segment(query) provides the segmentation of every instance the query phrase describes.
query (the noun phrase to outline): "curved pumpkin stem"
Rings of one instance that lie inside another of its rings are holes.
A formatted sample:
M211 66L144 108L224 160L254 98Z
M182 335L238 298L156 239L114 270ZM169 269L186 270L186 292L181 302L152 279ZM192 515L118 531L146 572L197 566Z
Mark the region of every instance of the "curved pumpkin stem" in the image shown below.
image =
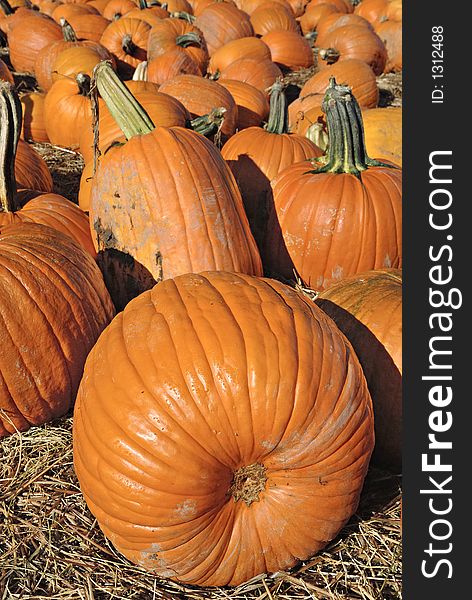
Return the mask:
M211 110L210 113L195 118L190 121L189 125L192 130L206 136L219 133L223 124L226 111L226 108L222 107L218 107Z
M113 69L109 61L103 61L97 64L93 71L93 81L112 116L120 128L127 139L137 135L143 135L149 133L155 129L155 125L145 110L139 103L126 86L121 81Z
M129 55L133 56L137 49L137 47L132 38L131 34L127 34L123 37L121 46L124 52Z
M0 0L0 7L6 16L11 15L14 13L14 9L13 9L8 1L9 0Z
M59 22L60 25L62 30L62 34L65 41L72 42L78 42L76 34L74 30L70 24L65 18L61 18Z
M0 81L0 121L1 125L0 134L0 212L15 212L19 207L17 204L17 187L15 175L15 162L16 152L21 130L22 116L22 106L14 87L8 82Z
M194 24L196 20L195 16L183 11L174 11L176 12L171 12L169 16L171 18L176 18L184 20L191 24Z
M185 34L183 34L176 37L176 44L181 47L185 48L194 45L202 48L203 42L200 35L196 32L188 32Z
M328 151L325 156L312 160L313 165L322 164L321 167L309 172L314 173L330 172L335 173L348 173L359 177L362 171L370 167L380 166L391 168L399 168L373 159L367 155L365 144L363 123L361 111L356 99L352 94L350 87L336 84L335 78L331 76L329 85L323 99L322 108L326 115L329 143Z
M267 124L265 128L270 133L282 134L288 132L288 119L287 102L282 82L278 80L272 85L270 95L270 110Z

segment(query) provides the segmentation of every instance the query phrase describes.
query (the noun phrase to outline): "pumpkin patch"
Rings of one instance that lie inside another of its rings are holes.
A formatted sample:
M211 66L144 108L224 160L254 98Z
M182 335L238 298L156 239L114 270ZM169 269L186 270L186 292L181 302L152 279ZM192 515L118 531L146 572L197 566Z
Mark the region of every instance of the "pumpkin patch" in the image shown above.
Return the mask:
M291 597L291 590L320 597L392 597L401 590L400 522L401 500L401 67L401 3L393 0L55 0L0 0L0 305L0 448L1 514L7 524L5 582L11 595L153 598ZM353 552L360 572L340 577ZM359 542L372 536L381 551Z

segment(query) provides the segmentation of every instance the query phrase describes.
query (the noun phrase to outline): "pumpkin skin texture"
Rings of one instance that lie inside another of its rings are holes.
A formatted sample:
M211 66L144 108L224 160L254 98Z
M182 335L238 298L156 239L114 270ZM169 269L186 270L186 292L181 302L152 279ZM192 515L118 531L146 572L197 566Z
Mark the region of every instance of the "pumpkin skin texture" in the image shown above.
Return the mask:
M45 161L34 148L24 141L20 139L17 147L15 163L15 176L19 188L24 188L48 192L52 192L53 188L53 183L52 176Z
M376 108L363 111L362 116L363 116L365 139L367 151L370 156L375 156L381 159L390 161L398 166L402 166L402 107L389 107L387 108Z
M0 331L0 436L10 435L17 430L24 431L33 425L40 425L66 413L73 404L87 355L102 331L114 315L114 309L96 262L69 237L46 226L32 223L22 223L21 225L8 227L0 233L0 269L2 273L0 289L0 304L2 316Z
M376 32L384 44L387 50L387 62L384 71L385 73L402 71L402 23L394 21L385 21L376 26Z
M226 2L218 2L210 5L201 12L195 21L195 26L202 31L205 39L210 57L217 50L229 42L236 39L253 36L254 32L248 15L234 6Z
M289 70L297 70L313 66L314 62L313 52L307 39L301 36L298 32L288 31L282 31L272 31L264 35L261 39L266 43L270 50L272 61L282 68Z
M324 16L319 22L316 30L317 32L317 45L324 45L324 39L330 32L339 27L347 25L355 25L364 26L373 31L374 29L372 25L364 18L353 13L341 14L343 13L336 13Z
M107 537L125 557L158 575L197 585L237 585L260 573L285 569L314 554L335 536L356 509L373 444L372 406L362 371L349 343L323 312L301 294L279 282L223 272L189 274L161 283L134 300L107 328L89 356L75 406L73 432L74 465L86 502Z
M14 79L12 74L5 62L1 59L0 60L0 80L8 81L9 82L13 84L14 83Z
M271 60L271 53L269 48L261 39L254 37L249 37L245 38L240 38L227 43L216 51L211 58L208 67L208 73L213 74L222 71L232 63L242 58L251 58L256 59Z
M271 182L274 202L269 212L266 241L262 254L265 273L293 280L294 269L310 288L320 291L346 277L368 270L388 267L399 268L402 260L401 237L401 196L402 173L400 169L370 159L365 150L360 110L348 87L335 85L335 81L327 90L322 107L326 115L331 151L316 162L302 162L286 168ZM351 143L357 134L359 143Z
M269 114L269 103L265 94L250 84L236 80L219 79L218 83L227 89L233 97L237 105L238 120L236 126L237 130L241 130L253 126L259 126L266 120Z
M315 302L336 322L339 328L350 341L361 363L373 401L375 425L375 445L372 461L383 467L391 468L397 472L401 472L402 428L402 271L394 269L370 271L342 281L320 294Z
M283 77L282 70L271 60L265 59L242 58L233 62L221 71L220 76L223 79L234 79L248 83L267 94L267 89L274 84L277 79Z
M311 78L307 80L300 92L300 99L312 94L324 94L328 86L331 77L335 77L338 83L350 86L354 95L360 107L373 108L377 106L379 99L379 90L377 84L375 75L371 67L361 60L355 59L347 59L325 67L314 74Z

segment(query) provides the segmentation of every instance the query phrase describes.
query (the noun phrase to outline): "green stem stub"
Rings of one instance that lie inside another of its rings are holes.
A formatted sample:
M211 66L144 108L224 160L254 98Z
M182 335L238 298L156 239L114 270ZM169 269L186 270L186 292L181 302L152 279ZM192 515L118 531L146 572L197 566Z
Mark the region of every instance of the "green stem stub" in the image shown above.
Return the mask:
M76 34L74 30L70 24L65 18L61 18L59 22L60 25L62 30L63 39L68 42L77 42L77 38Z
M181 47L185 48L191 46L196 46L201 48L203 46L203 42L201 36L196 32L188 32L185 34L183 34L176 37L176 44Z
M284 91L284 87L281 81L277 80L271 87L270 96L270 109L268 121L265 129L270 133L282 134L288 132L288 121L287 100Z
M148 114L120 79L113 69L109 61L102 61L94 68L93 75L93 81L112 116L124 134L127 140L134 136L147 134L154 130L155 126Z
M361 172L371 167L382 167L397 168L391 165L372 159L367 154L365 144L363 122L360 108L349 87L342 85L337 85L334 77L331 77L329 86L323 99L322 108L326 115L329 143L328 151L325 156L312 160L313 165L321 165L309 173L343 173L352 174L359 177Z
M8 82L0 81L0 212L14 212L20 208L17 204L17 187L15 175L15 162L16 152L21 130L22 116L22 106L14 87Z

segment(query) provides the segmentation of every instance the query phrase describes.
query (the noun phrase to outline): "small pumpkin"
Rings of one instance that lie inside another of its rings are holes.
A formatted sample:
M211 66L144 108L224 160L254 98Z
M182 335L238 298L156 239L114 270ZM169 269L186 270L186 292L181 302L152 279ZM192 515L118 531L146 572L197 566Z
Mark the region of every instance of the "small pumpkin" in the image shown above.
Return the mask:
M255 34L262 37L272 31L291 31L296 33L300 33L300 27L294 16L292 11L288 10L285 6L279 3L271 2L262 5L251 14L250 20Z
M219 2L208 5L199 15L194 21L195 26L202 31L207 44L209 55L211 56L221 47L233 40L250 36L254 34L253 28L250 20L249 15L227 2Z
M100 39L100 43L108 49L116 60L118 73L125 79L130 79L137 65L147 59L147 48L148 38L151 27L146 22L139 19L130 19L123 17L110 23L104 31Z
M250 58L260 60L271 60L271 53L269 47L259 38L253 37L246 37L231 41L218 49L211 57L208 67L208 73L212 74L221 73L224 69L237 60L244 58Z
M370 158L365 149L361 111L349 87L337 85L333 77L322 104L328 126L329 146L325 157L288 166L272 182L274 202L269 213L266 239L263 255L264 267L267 273L288 279L294 279L294 269L307 285L316 290L322 290L342 279L363 271L387 267L400 268L402 259L401 234L401 169Z
M295 71L304 68L312 67L314 63L314 58L312 49L307 39L301 36L298 32L278 30L272 31L262 36L262 41L269 47L272 61L283 69L290 71Z
M353 25L364 26L373 32L374 29L371 23L362 17L354 13L333 13L322 17L318 23L316 31L317 31L316 43L320 46L325 45L325 41L326 36L337 28L349 25Z
M277 281L223 272L209 272L185 275L163 282L132 301L104 332L88 358L74 411L73 428L74 467L87 505L112 544L131 561L157 575L194 585L237 585L263 573L283 571L312 556L334 538L356 510L374 442L372 406L362 370L350 344L328 317L303 295Z
M402 460L402 272L398 269L383 269L370 271L345 279L319 294L316 301L323 311L331 317L353 346L362 366L373 402L375 430L375 445L372 461L379 466L400 472Z
M221 71L220 76L223 79L233 79L245 82L250 84L268 95L270 87L275 83L275 81L283 76L281 69L271 60L267 59L242 58L233 62Z
M236 80L218 79L218 83L224 87L232 94L237 106L237 118L236 129L241 130L253 126L259 126L268 118L269 112L269 104L266 94L256 88L248 83Z

